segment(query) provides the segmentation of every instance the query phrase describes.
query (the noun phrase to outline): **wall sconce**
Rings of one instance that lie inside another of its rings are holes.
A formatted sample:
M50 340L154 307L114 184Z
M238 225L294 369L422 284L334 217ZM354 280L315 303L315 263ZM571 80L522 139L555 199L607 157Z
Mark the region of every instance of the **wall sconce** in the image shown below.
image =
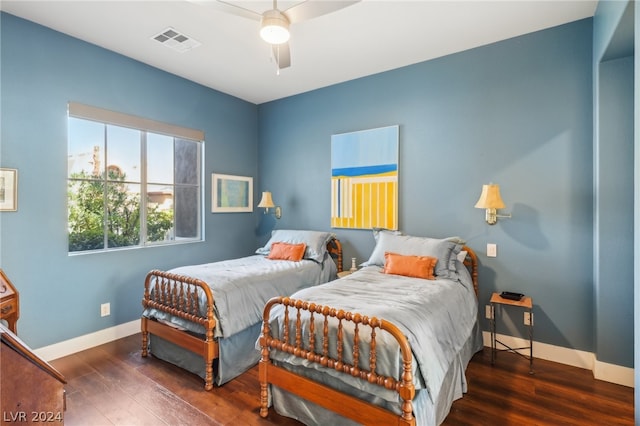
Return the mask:
M497 217L506 218L511 218L511 214L505 215L501 215L497 214L497 209L501 209L505 207L505 205L500 195L499 189L499 185L495 184L485 184L482 188L482 192L479 199L475 205L475 208L481 208L486 209L486 222L490 225L494 225L497 221Z
M269 209L274 207L274 215L276 219L280 219L282 215L282 210L280 206L276 206L273 201L271 192L267 191L262 192L262 197L257 207L261 208L265 208L265 214L269 214Z

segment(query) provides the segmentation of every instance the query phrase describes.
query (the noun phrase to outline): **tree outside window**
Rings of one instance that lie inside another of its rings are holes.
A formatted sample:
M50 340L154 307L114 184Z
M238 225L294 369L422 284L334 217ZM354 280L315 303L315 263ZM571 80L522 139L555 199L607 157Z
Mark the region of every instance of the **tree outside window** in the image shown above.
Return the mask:
M69 116L68 195L68 222L69 252L76 252L173 243L177 241L201 240L201 142Z

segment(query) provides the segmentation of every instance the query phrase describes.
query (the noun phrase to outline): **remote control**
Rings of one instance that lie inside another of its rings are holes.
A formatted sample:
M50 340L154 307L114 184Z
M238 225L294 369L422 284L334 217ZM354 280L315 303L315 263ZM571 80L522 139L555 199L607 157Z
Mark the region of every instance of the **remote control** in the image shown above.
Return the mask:
M524 295L524 294L506 291L503 291L500 295L502 298L512 300L518 301L521 300Z

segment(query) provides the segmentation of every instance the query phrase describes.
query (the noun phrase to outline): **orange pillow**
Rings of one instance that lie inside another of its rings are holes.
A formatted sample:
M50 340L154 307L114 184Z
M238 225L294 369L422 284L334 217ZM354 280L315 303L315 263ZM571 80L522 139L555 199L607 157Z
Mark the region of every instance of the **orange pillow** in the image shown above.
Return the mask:
M272 244L269 254L266 258L277 260L284 260L299 261L303 258L306 248L306 244L302 243L296 244L287 243L283 242L276 242Z
M392 274L431 280L435 280L434 269L438 259L436 257L422 256L402 255L390 252L385 252L385 264L383 272L387 274Z

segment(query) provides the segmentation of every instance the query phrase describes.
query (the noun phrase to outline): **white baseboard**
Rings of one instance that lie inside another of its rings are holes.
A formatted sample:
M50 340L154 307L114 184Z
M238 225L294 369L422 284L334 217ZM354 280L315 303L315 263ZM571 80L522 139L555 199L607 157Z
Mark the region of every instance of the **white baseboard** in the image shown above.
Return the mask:
M566 348L533 341L534 365L535 365L535 358L542 359L591 370L597 379L630 387L634 387L634 369L598 361L593 353ZM129 322L37 349L33 351L44 360L49 361L69 355L140 332L140 320ZM497 338L510 347L521 347L528 346L528 341L524 339L498 334ZM491 338L489 332L483 332L484 346L491 347Z
M596 360L593 371L594 377L597 379L606 381L629 387L634 387L634 369L632 368L615 365L602 362Z
M44 360L49 361L63 357L128 336L135 334L140 332L140 319L133 321L74 338L34 350L35 353Z
M533 341L534 367L536 358L551 361L581 368L587 369L592 371L596 379L605 381L630 387L634 387L634 369L626 367L605 363L597 360L594 353L571 349ZM525 339L505 335L497 334L497 339L511 347L525 347L529 345L529 341ZM491 337L490 332L486 331L483 334L483 341L485 346L491 347Z

